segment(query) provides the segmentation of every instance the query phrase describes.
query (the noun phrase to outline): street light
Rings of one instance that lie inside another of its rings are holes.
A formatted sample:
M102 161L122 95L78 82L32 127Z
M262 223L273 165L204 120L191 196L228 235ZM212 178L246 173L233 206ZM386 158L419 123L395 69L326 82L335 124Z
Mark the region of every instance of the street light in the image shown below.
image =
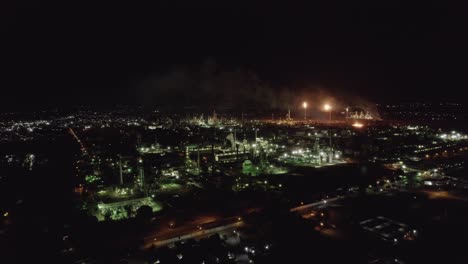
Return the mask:
M306 119L307 115L306 117L307 113L307 106L308 106L307 102L304 101L302 105L304 109L304 119Z

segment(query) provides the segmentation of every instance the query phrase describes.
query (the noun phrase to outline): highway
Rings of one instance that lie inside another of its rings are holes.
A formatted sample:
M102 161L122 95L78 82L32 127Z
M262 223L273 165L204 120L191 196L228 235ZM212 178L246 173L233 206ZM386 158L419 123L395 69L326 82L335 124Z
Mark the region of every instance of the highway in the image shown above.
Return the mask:
M195 218L175 226L173 228L169 227L169 221L161 222L156 229L146 236L144 237L143 248L146 249L152 247L159 247L169 245L179 241L197 238L198 239L216 234L218 233L229 232L241 227L245 224L241 217L231 217L225 218L214 215L205 215L196 217ZM299 206L290 209L291 212L298 213L302 211L333 203L345 197L343 196L339 196L333 198ZM251 211L255 209L250 209L246 211Z
M173 227L170 226L171 220L169 219L160 219L156 227L143 238L143 248L147 248L153 246L157 247L172 244L178 241L182 241L194 238L200 238L212 235L218 233L231 231L243 226L244 222L239 213L239 216L224 217L219 215L212 214L210 215L199 215L179 223L176 222ZM258 208L250 208L243 211L242 215L244 215L252 212L258 210Z
M224 232L230 232L244 225L244 221L235 218L229 223L225 223L224 224L225 220L223 220L223 224L218 224L218 221L211 222L205 223L199 226L194 229L189 229L185 227L179 230L165 234L161 234L152 236L145 237L144 242L143 248L148 248L152 246L159 247L169 245L178 242L196 238L198 239L210 236L216 234ZM208 225L211 227L202 227Z
M245 225L241 216L257 210L260 208L249 208L243 212L240 216L225 217L213 214L196 216L182 222L176 223L171 227L171 218L159 219L157 227L144 237L143 242L143 248L146 249L153 246L158 247L169 245L179 241L197 238L198 239L219 233L230 232ZM291 208L290 212L298 214L305 218L311 218L311 210L322 208L341 200L350 197L357 195L355 194L348 194L332 197L306 204L302 204L296 207ZM383 190L378 193L384 193L389 190Z

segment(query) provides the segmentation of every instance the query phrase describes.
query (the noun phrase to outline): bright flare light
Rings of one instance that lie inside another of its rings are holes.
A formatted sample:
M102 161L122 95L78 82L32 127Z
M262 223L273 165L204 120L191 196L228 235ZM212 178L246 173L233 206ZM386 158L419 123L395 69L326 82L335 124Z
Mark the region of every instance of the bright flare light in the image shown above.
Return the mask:
M324 108L325 111L330 111L332 108L330 104L325 104L323 108Z
M308 105L307 102L303 102L302 106L303 106L304 109L306 109Z
M364 125L362 123L356 122L352 124L352 126L358 128L362 128Z

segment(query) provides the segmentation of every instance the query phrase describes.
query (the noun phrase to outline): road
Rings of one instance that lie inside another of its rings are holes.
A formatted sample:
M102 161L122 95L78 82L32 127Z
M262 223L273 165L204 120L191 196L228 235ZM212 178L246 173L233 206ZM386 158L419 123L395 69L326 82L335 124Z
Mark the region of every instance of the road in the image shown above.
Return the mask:
M236 229L244 226L244 222L240 216L230 217L223 217L215 215L201 215L183 223L179 224L173 228L169 227L169 221L166 220L166 225L160 223L156 229L146 236L144 238L143 248L148 248L153 246L158 247L169 245L179 241L182 241L195 238L201 238L213 235L213 234L231 232ZM331 198L326 200L326 202L322 201L300 206L291 209L291 212L299 213L304 210L315 208L321 205L334 202L342 198L342 196ZM247 212L251 212L259 209L257 208L245 210Z
M259 208L248 208L239 213L237 216L233 216L227 217L215 214L209 214L193 216L183 221L176 222L173 228L170 227L170 223L173 219L167 217L159 219L154 229L143 238L143 247L146 248L153 245L157 247L173 243L176 241L180 241L195 238L200 238L222 232L231 231L242 226L244 223L241 216L246 215L259 210Z
M231 231L243 226L244 222L241 217L234 217L214 219L210 218L202 217L178 227L172 228L166 228L153 232L144 238L144 243L143 247L146 248L153 246L158 247L174 243L178 241L182 241L194 238L200 238L210 236L217 233Z
M143 248L148 248L152 246L158 247L168 245L180 241L196 238L200 238L223 232L230 232L235 229L242 227L244 223L241 216L259 210L259 208L249 208L240 213L236 216L227 217L214 214L209 214L194 216L187 220L175 224L174 227L170 227L170 222L173 220L169 218L159 219L156 227L144 237ZM325 207L347 197L353 196L353 194L348 194L348 195L332 197L307 204L300 204L302 205L290 209L290 212L298 214L306 218L310 217L311 210L319 208Z

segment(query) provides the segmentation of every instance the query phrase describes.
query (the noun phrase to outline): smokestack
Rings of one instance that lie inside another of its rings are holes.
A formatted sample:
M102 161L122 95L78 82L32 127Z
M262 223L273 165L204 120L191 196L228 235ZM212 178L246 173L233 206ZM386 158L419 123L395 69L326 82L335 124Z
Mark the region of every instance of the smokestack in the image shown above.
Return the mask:
M214 156L214 143L211 143L211 151L213 158Z
M237 145L237 144L236 141L237 143L236 134L236 128L234 128L234 144Z
M200 147L198 144L197 151L197 163L198 173L200 173L200 153L199 149L200 151Z
M123 185L123 178L122 163L121 157L119 154L119 184L122 185Z
M330 127L329 130L329 148L330 146L329 153L329 163L332 163L333 159L333 154L332 139L332 131Z
M144 171L143 166L140 166L139 169L139 175L141 183L141 187L143 188L144 186L144 182L145 180L144 175Z

